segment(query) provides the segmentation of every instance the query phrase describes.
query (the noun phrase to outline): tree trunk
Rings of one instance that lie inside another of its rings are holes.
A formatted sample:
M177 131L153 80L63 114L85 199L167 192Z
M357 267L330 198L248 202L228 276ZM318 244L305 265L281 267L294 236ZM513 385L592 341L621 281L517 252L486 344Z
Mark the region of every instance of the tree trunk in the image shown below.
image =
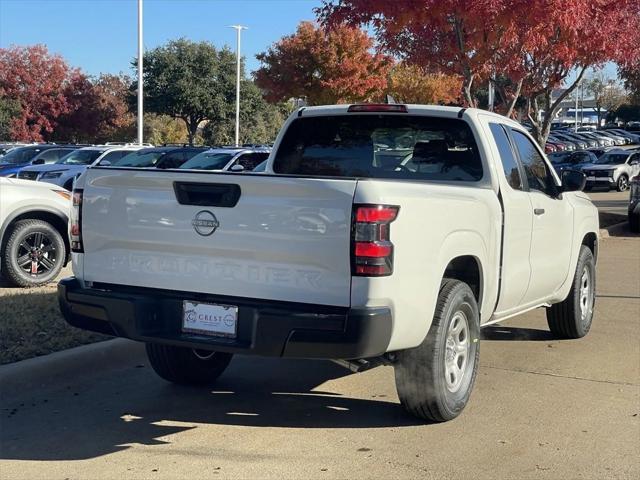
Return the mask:
M474 78L474 75L469 72L465 72L465 76L463 84L463 95L466 103L468 107L474 108L476 105L471 93L471 90Z
M560 107L562 101L573 92L582 79L588 66L583 66L573 83L551 104L551 96L552 88L548 87L542 94L545 99L545 105L544 114L541 122L534 121L529 113L529 118L533 126L532 135L543 149L549 134L552 121ZM534 113L537 119L540 111L537 98L529 98L528 103L529 107L533 102Z
M511 101L508 105L508 108L506 114L505 112L505 116L511 118L511 116L515 107L516 103L520 96L521 89L523 84L523 79L520 79L517 84L516 90L514 93L513 99ZM506 97L504 100L505 100L506 103Z
M201 120L196 118L190 117L181 117L185 123L187 128L188 138L188 142L189 146L193 146L196 133Z

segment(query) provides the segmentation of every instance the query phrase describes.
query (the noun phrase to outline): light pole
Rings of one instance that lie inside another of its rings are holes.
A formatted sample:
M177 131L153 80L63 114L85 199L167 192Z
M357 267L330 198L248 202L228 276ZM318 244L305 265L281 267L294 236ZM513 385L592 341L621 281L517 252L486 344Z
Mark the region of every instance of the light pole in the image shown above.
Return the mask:
M138 81L137 104L137 138L138 144L142 145L143 141L143 61L143 0L138 0L138 63L137 67Z
M237 62L236 95L236 105L235 128L235 146L239 146L239 126L240 104L240 74L241 58L240 54L241 38L241 31L248 28L246 26L238 25L233 25L228 27L236 29L237 35L237 45L236 50Z

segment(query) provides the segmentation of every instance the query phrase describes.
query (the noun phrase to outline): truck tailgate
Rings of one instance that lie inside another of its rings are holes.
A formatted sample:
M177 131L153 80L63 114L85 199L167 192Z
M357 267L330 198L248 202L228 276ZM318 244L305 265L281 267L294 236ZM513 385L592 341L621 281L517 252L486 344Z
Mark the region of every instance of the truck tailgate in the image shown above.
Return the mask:
M350 256L351 212L356 181L349 179L319 179L247 174L225 174L103 168L93 168L86 173L82 211L82 232L84 244L84 277L85 281L262 299L341 306L349 306L351 277Z

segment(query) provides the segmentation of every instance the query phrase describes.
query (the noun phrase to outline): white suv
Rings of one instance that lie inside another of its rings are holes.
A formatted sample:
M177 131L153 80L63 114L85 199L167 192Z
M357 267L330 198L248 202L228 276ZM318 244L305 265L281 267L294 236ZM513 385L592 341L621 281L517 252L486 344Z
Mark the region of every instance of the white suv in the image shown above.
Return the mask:
M69 258L69 246L67 230L70 201L70 193L63 189L49 184L0 177L0 274L11 283L18 286L30 287L40 285L55 279Z

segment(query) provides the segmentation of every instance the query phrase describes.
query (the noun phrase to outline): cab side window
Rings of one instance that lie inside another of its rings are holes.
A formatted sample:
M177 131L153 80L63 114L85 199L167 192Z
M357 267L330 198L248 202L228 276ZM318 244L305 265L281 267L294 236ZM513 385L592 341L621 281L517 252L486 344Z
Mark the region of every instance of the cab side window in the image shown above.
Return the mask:
M523 185L517 161L514 155L510 141L504 129L500 124L490 123L489 126L498 150L506 179L510 186L516 190L523 190Z
M556 192L556 187L552 176L548 168L541 155L529 138L517 130L511 129L516 148L523 166L530 190L537 190L550 196L554 196Z

